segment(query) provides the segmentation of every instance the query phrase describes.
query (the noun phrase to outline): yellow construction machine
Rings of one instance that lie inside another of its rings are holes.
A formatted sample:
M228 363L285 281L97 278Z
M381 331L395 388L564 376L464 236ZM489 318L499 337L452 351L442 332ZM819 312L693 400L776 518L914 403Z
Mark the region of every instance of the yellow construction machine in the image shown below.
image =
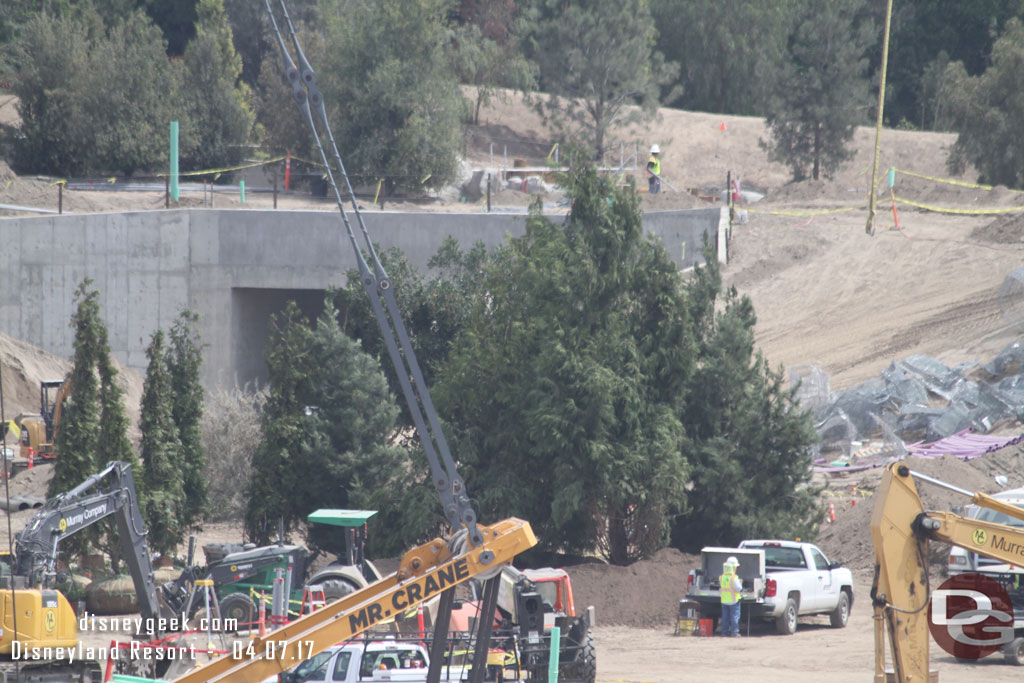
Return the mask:
M63 405L70 394L71 382L69 378L60 380L43 380L40 385L40 412L36 414L20 414L14 420L20 427L20 440L22 449L33 449L35 456L45 459L51 459L55 456L54 449L54 442L61 419Z
M929 608L935 589L931 584L927 559L929 541L934 540L968 548L982 555L1015 565L1024 564L1024 528L964 517L950 512L925 510L915 484L915 479L959 493L978 506L995 510L1003 520L1024 520L1024 510L985 494L971 492L913 471L903 463L893 463L886 469L876 499L870 526L876 561L875 576L871 592L874 614L875 650L874 683L936 683L939 675L929 667ZM1012 604L1000 612L1010 624L999 629L984 627L988 634L1000 629L1008 640L1005 647L1019 651L1024 645L1024 638L1013 638L1014 618ZM890 645L892 669L886 667L886 639Z

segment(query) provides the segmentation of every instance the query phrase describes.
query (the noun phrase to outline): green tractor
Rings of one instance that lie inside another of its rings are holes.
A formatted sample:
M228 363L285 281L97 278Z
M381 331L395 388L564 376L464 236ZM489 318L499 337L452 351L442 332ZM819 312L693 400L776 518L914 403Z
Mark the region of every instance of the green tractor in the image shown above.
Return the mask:
M309 514L309 521L343 527L347 529L345 556L310 575L310 553L305 547L280 543L259 547L252 544L217 543L204 545L207 567L192 566L193 550L190 546L188 567L177 580L164 587L163 600L178 614L189 617L204 605L204 595L195 585L197 579L212 580L220 610L221 623L226 626L251 624L257 620L259 596L272 596L275 579L290 580L287 591L289 613L298 614L316 598L329 602L380 580L381 576L374 566L364 555L367 521L377 512L358 510L322 510Z

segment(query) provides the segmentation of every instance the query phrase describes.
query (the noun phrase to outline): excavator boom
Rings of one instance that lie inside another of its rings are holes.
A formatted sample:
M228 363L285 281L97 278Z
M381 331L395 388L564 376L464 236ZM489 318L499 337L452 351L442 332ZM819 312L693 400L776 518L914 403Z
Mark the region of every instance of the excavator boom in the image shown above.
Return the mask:
M876 561L875 576L871 594L874 612L875 638L875 683L887 683L884 640L889 640L895 683L923 683L930 680L929 663L929 607L931 589L928 572L928 542L934 540L969 547L980 554L1018 566L1024 558L1024 529L968 518L944 511L926 511L917 490L915 478L962 494L978 505L991 508L1019 519L1024 519L1024 510L982 493L974 493L912 471L905 464L895 463L887 467L877 494L870 526Z

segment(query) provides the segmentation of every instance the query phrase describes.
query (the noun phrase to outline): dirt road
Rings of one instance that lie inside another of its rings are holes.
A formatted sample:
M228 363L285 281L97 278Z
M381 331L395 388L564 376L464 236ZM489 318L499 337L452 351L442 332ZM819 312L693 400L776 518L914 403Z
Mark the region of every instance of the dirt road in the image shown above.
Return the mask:
M794 636L776 636L773 625L755 624L749 637L739 639L675 637L670 629L646 629L611 627L597 628L598 683L679 683L683 682L736 683L868 683L873 677L873 631L871 606L868 597L870 577L864 572L855 575L855 601L848 626L844 629L831 629L826 616L802 619ZM1001 654L993 655L975 664L960 663L931 642L931 668L939 672L939 681L947 683L1019 683L1022 678L1022 668L1005 664Z

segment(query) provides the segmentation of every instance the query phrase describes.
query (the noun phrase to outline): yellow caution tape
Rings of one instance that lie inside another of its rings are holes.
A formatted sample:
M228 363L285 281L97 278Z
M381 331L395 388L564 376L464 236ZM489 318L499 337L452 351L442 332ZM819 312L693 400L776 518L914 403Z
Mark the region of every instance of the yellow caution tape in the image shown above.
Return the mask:
M925 210L942 213L969 215L994 215L1024 211L1024 206L984 209L959 209L929 205L895 196L892 198L897 202Z
M989 185L972 183L950 179L946 179L912 172L899 169L896 169L896 172L905 175L930 180L937 182L976 189L982 189L990 191L995 188ZM1013 192L1020 192L1020 190L1009 190Z
M233 171L262 166L284 160L285 156L280 156L272 159L224 168L199 170L199 171L182 172L177 175L182 176L193 176L215 174L219 175L225 173ZM168 173L157 173L156 177L163 177L169 175Z

